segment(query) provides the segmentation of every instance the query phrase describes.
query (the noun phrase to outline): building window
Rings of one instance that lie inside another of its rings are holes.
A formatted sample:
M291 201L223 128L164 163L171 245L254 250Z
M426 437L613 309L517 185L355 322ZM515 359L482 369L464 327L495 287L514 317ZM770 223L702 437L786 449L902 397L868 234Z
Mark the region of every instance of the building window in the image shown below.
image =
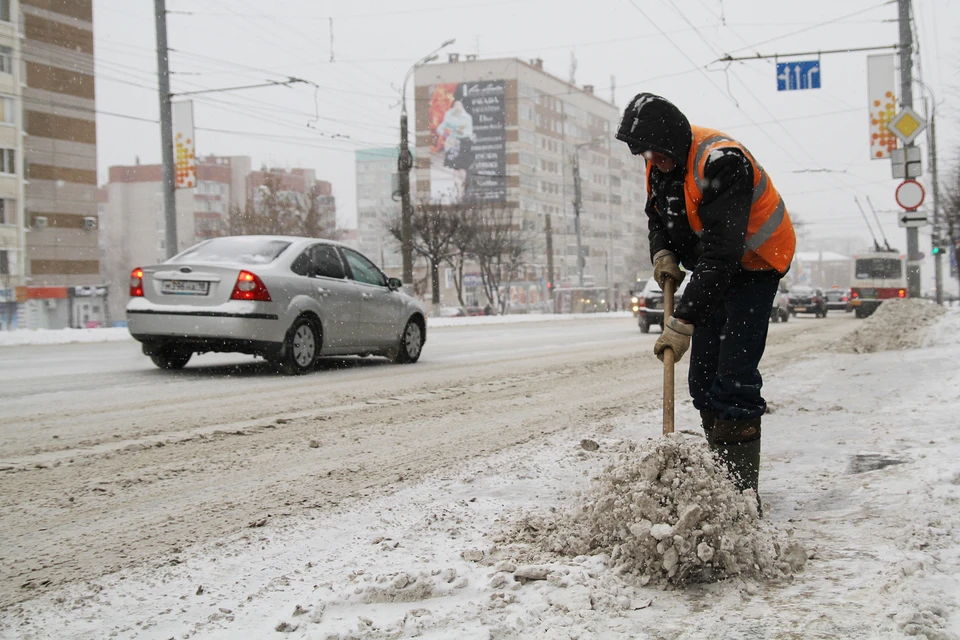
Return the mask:
M10 252L6 250L0 250L0 275L11 275L9 254Z
M16 200L4 198L0 198L0 224L8 225L12 225L16 224Z
M13 98L0 96L0 123L15 124L14 103Z
M11 47L7 46L0 46L0 73L13 74L13 51ZM0 0L1 3L4 0Z
M11 3L10 0L0 0L0 20L6 22L10 22L10 7Z
M16 173L16 153L14 149L6 148L0 148L0 173L15 175Z

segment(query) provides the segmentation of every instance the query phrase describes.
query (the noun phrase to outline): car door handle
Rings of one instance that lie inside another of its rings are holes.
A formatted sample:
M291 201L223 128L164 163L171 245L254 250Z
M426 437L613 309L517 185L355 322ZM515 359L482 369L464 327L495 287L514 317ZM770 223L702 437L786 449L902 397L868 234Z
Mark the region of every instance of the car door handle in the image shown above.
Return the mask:
M370 299L373 297L371 293L361 293L361 298L366 299Z
M332 292L328 289L324 288L320 286L317 286L316 289L318 293L322 296L327 296Z

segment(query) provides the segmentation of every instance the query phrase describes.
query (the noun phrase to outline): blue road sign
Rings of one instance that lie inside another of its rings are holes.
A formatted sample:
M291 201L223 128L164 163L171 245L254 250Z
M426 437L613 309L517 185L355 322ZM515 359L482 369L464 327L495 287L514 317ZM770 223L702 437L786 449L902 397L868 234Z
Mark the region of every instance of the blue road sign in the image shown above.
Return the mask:
M788 91L820 88L820 60L800 61L781 63L777 63L777 85L778 91Z

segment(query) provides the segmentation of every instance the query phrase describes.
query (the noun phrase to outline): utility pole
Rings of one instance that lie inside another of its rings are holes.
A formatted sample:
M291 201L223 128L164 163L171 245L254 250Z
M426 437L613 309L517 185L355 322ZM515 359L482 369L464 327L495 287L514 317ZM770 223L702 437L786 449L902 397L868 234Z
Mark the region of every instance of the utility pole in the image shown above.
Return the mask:
M412 159L408 144L408 121L405 98L401 109L400 126L400 147L398 159L399 183L399 188L401 192L401 246L402 268L402 281L404 286L409 288L412 294L413 277L412 218L409 175L412 164Z
M551 309L556 312L554 305L554 289L555 285L554 278L553 243L551 218L550 214L545 214L546 253L547 263L547 283L549 300Z
M912 78L912 51L913 43L910 22L910 0L898 0L899 44L900 77L901 87L901 107L913 107ZM919 243L919 233L917 227L908 227L906 231L907 241L907 277L908 297L913 298L920 297L921 289ZM911 147L911 143L904 146Z
M574 194L573 206L574 204L574 214L575 230L577 245L577 257L578 277L579 287L584 287L584 258L582 249L581 228L581 208L582 204L581 191L581 182L579 168L579 144L574 149L573 166Z
M157 49L162 157L162 187L164 207L166 253L168 258L178 253L175 176L172 123L172 114L169 75L166 18L165 0L154 0Z

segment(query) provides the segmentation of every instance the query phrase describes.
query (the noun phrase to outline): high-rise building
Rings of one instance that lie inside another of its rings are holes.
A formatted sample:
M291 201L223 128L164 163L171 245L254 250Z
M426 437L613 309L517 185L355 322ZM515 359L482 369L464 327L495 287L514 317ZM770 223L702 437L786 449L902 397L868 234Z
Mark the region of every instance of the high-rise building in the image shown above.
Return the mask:
M402 208L399 198L394 196L399 188L398 171L398 147L356 150L357 220L357 231L359 250L376 262L383 269L397 276L402 268L402 259L399 243L388 230L399 217Z
M83 327L102 323L104 299L107 294L100 277L97 206L97 165L92 0L57 1L45 0L19 0L22 39L23 100L26 210L31 230L27 237L28 302L21 316L27 327Z
M27 299L26 263L27 223L24 216L23 136L21 112L23 72L20 30L18 26L19 7L16 0L2 0L0 4L0 331L18 326L18 309Z
M644 166L613 138L621 115L619 107L596 94L592 85L575 86L544 71L541 60L497 59L487 60L450 54L447 62L420 66L415 72L416 120L416 202L495 204L514 208L520 225L534 237L527 259L530 266L525 281L545 284L548 264L546 253L547 215L552 229L554 279L558 287L580 285L581 276L578 252L577 218L574 205L579 177L579 241L584 285L604 289L617 302L634 282L646 249Z

